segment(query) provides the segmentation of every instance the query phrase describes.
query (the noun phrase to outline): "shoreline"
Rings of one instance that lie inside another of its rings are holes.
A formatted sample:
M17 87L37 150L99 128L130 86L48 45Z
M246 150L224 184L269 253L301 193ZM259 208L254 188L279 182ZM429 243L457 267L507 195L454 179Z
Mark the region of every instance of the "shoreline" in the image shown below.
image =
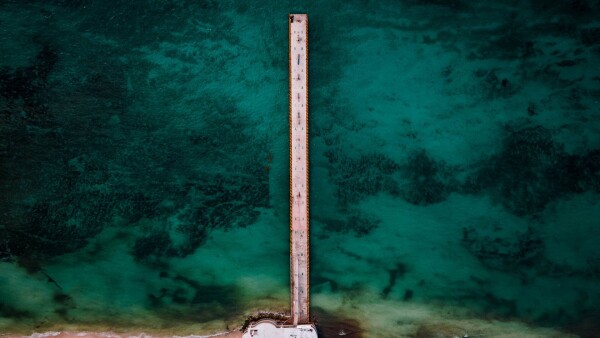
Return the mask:
M117 338L125 337L132 338L166 337L189 338L208 338L212 337L231 338L241 338L243 333L240 331L234 331L224 332L208 335L161 335L149 334L142 332L129 332L117 333L109 331L108 332L66 331L56 331L58 332L48 331L50 332L34 333L30 335L10 335L0 334L1 337L14 338L22 338L26 337L35 338L43 338L47 337L62 338L78 337Z
M464 308L426 305L428 304L402 304L398 302L388 302L384 304L369 302L368 297L352 304L343 304L333 296L318 295L314 298L319 305L312 312L317 326L323 337L339 336L339 332L353 332L353 337L359 338L372 336L383 337L434 337L441 334L448 336L467 334L471 337L483 336L525 338L531 337L566 338L577 338L581 335L556 328L539 326L516 319L504 319L469 315ZM118 328L106 326L65 325L61 326L57 325L55 330L48 327L37 332L7 333L0 334L0 338L41 338L52 337L59 338L82 337L102 338L141 337L148 338L152 337L205 338L213 337L232 338L241 338L244 332L240 331L242 323L234 330L226 331L217 327L217 322L178 326L174 325L170 328L152 328L136 326Z

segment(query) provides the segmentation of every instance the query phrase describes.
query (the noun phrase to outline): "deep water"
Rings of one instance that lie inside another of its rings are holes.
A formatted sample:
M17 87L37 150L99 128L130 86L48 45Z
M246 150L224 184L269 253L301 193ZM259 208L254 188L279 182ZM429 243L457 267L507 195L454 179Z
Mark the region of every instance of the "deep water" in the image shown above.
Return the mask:
M600 337L600 1L590 0L464 1L460 0L326 1L303 4L290 1L1 0L0 6L0 333L27 333L60 330L146 331L167 334L210 333L236 329L255 311L286 312L289 306L287 13L306 12L309 16L311 208L311 284L313 313L325 337L337 336L339 328L356 337L442 337L468 332L470 336Z

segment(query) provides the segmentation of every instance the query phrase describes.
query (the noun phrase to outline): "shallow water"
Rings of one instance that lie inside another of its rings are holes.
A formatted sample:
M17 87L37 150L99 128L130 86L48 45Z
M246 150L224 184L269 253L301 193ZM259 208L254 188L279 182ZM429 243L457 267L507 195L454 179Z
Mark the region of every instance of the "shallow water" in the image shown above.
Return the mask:
M166 334L214 333L237 328L255 310L285 312L288 308L288 142L287 13L307 12L310 20L311 271L312 305L324 336L336 336L341 328L355 337L431 337L436 334L481 336L592 337L600 336L600 248L600 110L600 2L589 1L464 2L460 0L338 1L301 5L290 2L53 0L49 1L3 1L0 5L0 201L0 333L27 333L55 330L145 331Z

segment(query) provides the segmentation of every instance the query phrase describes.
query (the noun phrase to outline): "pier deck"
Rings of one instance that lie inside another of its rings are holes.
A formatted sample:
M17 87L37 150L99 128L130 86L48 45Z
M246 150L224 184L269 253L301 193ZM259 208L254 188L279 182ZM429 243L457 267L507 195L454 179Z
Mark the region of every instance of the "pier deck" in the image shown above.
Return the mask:
M291 313L294 326L295 325L309 322L309 196L308 109L308 19L306 14L289 14L289 58L290 140L290 249Z

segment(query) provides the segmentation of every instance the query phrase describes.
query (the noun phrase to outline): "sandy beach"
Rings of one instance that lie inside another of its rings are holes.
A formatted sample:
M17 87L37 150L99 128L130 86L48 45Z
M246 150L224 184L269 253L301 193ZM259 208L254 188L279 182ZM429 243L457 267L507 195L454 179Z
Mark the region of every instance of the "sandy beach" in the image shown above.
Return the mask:
M167 337L188 338L208 338L212 337L227 338L242 338L242 332L235 331L233 332L222 333L210 335L193 335L185 336L152 334L129 332L120 333L108 332L53 332L37 333L25 336L19 335L2 335L3 337L18 338L23 338L27 337L32 338L44 338L48 337L61 338L74 338L78 337L101 338L163 338Z

